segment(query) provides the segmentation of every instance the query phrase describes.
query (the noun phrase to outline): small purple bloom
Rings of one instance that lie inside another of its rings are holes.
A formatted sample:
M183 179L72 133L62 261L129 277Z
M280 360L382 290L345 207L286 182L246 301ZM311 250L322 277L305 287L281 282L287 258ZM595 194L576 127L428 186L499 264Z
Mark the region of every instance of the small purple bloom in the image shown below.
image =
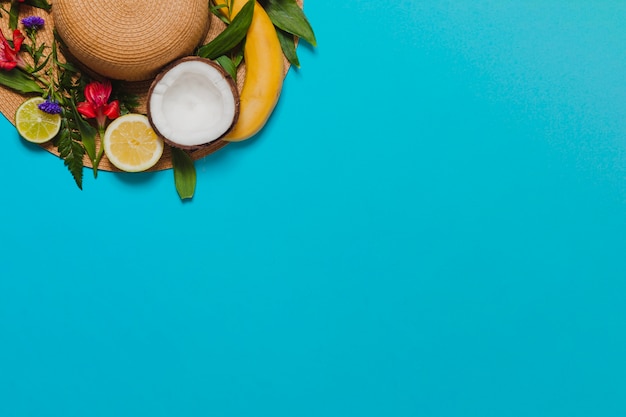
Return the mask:
M58 102L48 99L46 101L38 105L38 108L42 111L49 114L60 114L62 111L62 109Z
M45 23L44 19L42 17L36 16L29 16L22 19L21 18L21 23L23 24L26 29L35 30L40 29Z

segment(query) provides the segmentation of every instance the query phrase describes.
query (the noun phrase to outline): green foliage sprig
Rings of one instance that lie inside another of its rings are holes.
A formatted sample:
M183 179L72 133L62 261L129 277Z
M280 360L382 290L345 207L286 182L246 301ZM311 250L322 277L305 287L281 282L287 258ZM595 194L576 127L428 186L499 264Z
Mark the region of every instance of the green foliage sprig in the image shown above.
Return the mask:
M258 0L260 4L265 10L276 29L283 53L289 62L296 67L300 67L295 45L298 39L302 39L314 47L318 45L313 29L302 8L293 0ZM231 0L226 3L218 3L214 0L215 5L211 7L211 12L228 25L226 29L212 41L198 49L197 55L214 60L221 64L226 61L224 57L228 58L228 52L239 51L237 47L244 41L253 13L254 0L248 2L231 22L228 17L223 15L219 10L226 8L230 11L234 2ZM237 61L231 59L236 68L241 62L241 58ZM229 68L224 67L230 73ZM247 8L251 10L243 10Z
M55 32L55 42L52 47L52 60L53 64L48 74L52 80L48 87L48 96L58 102L64 108L61 114L62 120L61 129L54 141L60 156L73 177L78 187L82 190L83 160L86 152L93 164L96 158L95 147L95 140L96 130L87 123L76 111L76 102L82 98L82 92L87 82L74 65L60 61L57 52L58 37ZM94 176L97 176L97 165L94 165Z
M78 187L82 189L84 155L87 155L92 164L94 177L97 177L99 163L103 155L103 149L96 153L96 142L97 130L77 113L76 104L84 100L84 88L91 80L70 62L61 62L57 49L62 42L55 31L52 45L39 44L37 38L37 28L27 26L25 30L27 41L22 44L22 49L30 58L24 68L15 68L9 71L0 71L0 84L22 94L37 94L50 101L56 102L61 107L61 126L59 132L52 141L65 165L70 172ZM135 95L119 93L114 90L123 100L121 106L127 113L136 107L138 101ZM32 0L29 4L44 8L47 2Z
M77 124L77 115L73 112L63 107L61 126L59 133L54 140L54 142L58 149L59 155L64 162L64 164L72 175L78 187L82 190L83 168L83 161L86 151L81 134Z
M297 55L295 45L297 39L302 39L314 47L318 44L313 29L306 16L302 8L293 0L258 0L265 10L276 28L278 37L285 56L291 64L299 68L300 64Z
M229 52L239 45L246 35L252 20L254 9L254 0L249 0L242 8L226 29L210 42L200 47L197 51L197 55L206 58L213 60Z
M194 161L186 151L173 147L171 148L172 156L172 161L175 185L178 194L181 200L190 199L193 197L196 185L196 173Z

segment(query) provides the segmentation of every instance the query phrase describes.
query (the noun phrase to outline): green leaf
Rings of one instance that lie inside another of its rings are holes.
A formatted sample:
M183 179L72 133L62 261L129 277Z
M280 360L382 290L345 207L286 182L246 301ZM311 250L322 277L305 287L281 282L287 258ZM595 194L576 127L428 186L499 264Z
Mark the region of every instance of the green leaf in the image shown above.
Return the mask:
M249 0L235 17L230 25L213 40L199 48L196 55L213 60L227 53L237 46L245 37L252 20L255 2L254 0Z
M39 63L40 59L44 56L44 52L46 48L46 47L45 43L44 43L40 45L40 47L33 51L32 50L33 59L36 64ZM31 50L33 49L32 47ZM48 57L49 59L49 54Z
M243 48L239 48L236 52L234 56L232 58L234 64L237 68L243 62L244 56L244 50Z
M25 2L24 3L32 6L38 8L48 11L51 9L51 5L48 1L44 0L25 0Z
M78 187L82 190L83 160L85 150L82 144L73 139L67 118L63 119L63 127L56 139L57 148L60 156L63 160L65 165L72 175Z
M70 72L73 74L77 73L78 72L78 68L74 65L68 62L64 63L56 61L55 65L61 68L66 71Z
M32 79L29 75L18 69L14 68L13 70L5 71L0 70L0 85L2 85L23 94L32 93L38 93L42 94L43 90L36 81Z
M126 91L122 82L112 80L112 89L111 100L119 100L120 112L121 115L137 112L137 108L139 107L139 95Z
M194 162L187 152L177 148L171 147L172 155L172 162L176 189L181 200L192 198L194 194L196 185L196 171Z
M216 6L211 6L209 3L210 9L210 11L223 22L227 25L231 23L228 17L224 16L220 10L224 8L228 8L230 7L226 4L222 3L218 4L214 5Z
M80 115L77 110L73 98L69 99L70 104L75 124L80 134L82 144L93 165L94 177L97 177L97 158L95 141L97 130L86 121Z
M50 55L48 55L45 60L36 67L33 71L35 73L41 71L47 64L50 58Z
M62 39L56 30L57 29L53 29L54 42L52 42L52 53L54 65L59 67L64 70L70 72L74 74L79 74L79 69L75 65L68 61L64 62L59 61L58 57L58 53L57 44L63 49L67 49L67 47L64 43Z
M259 0L263 6L273 24L277 27L298 37L303 39L313 46L317 45L316 39L312 28L303 11L295 0Z
M9 28L14 31L17 27L19 15L20 5L21 4L15 1L11 3L11 6L9 14Z
M237 67L233 61L232 59L225 55L223 55L215 59L217 62L231 77L236 83L237 73Z
M284 55L292 65L298 68L300 67L300 65L296 50L295 39L293 35L282 30L277 28L276 30L281 47Z

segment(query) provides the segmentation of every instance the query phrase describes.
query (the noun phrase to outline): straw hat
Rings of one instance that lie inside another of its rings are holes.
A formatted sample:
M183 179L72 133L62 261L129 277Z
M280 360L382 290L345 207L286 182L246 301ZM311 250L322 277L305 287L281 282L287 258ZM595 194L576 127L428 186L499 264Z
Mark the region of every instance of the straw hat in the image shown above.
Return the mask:
M140 1L106 0L55 0L52 14L57 31L73 56L88 68L101 75L113 79L133 81L150 79L164 66L176 59L191 54L199 43L204 39L210 20L207 0L144 0Z
M43 17L47 22L38 33L38 41L51 45L54 39L53 32L55 28L67 45L69 52L65 58L61 49L59 58L74 62L95 78L101 77L125 80L121 86L127 91L138 95L140 101L139 112L146 114L145 105L149 88L156 73L175 59L192 54L195 48L210 41L225 29L225 25L208 10L208 0L144 0L140 1L120 0L48 0L52 5L51 13L26 5L21 6L20 17L35 15ZM0 111L13 125L16 110L26 97L0 85ZM228 142L218 140L205 147L190 153L194 160L200 159L226 146ZM161 159L150 171L168 169L172 167L170 150L167 146ZM104 156L99 166L99 170L118 171ZM237 80L240 91L245 77L245 63L239 69ZM57 148L51 143L44 143L41 147L58 156ZM0 20L0 27L4 33L9 34L7 17ZM82 164L91 168L91 163L86 156ZM284 75L289 68L289 62L284 59ZM296 2L302 7L302 0Z

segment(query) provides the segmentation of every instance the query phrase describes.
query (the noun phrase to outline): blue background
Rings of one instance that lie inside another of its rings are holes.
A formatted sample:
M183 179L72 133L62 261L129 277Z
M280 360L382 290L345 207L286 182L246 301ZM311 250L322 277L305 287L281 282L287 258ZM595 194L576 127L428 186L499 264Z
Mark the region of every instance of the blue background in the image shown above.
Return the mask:
M302 69L289 72L278 108L261 135L245 143L232 145L198 162L197 196L183 204L176 195L171 171L130 175L104 173L95 181L86 170L84 191L79 191L60 160L20 139L6 119L1 121L0 173L2 177L0 276L0 417L393 416L626 416L626 256L626 34L624 1L509 0L306 2L305 10L316 31L319 47L299 46Z

